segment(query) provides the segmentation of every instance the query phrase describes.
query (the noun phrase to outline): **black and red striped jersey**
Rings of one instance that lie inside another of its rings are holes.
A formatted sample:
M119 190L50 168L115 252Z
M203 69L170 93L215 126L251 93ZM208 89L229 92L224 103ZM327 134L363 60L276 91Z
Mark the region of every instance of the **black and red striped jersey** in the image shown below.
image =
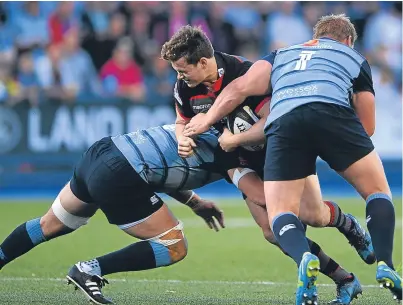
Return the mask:
M200 84L193 88L188 87L186 83L182 80L177 80L174 87L174 101L179 114L186 120L190 119L198 113L206 113L210 108L219 94L230 82L246 73L253 63L242 57L219 52L214 52L214 56L217 64L217 72L219 77L211 89L210 89L203 84ZM257 113L263 104L268 100L266 96L258 96L254 97L249 97L244 103Z

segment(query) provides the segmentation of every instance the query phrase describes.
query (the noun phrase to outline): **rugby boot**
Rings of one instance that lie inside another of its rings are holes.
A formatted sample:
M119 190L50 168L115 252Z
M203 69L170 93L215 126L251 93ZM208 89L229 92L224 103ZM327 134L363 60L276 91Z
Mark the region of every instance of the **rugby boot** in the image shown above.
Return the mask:
M346 217L351 218L352 224L350 231L345 235L349 242L356 250L359 255L364 262L368 264L372 264L376 262L376 256L373 247L371 238L369 233L362 227L358 221L354 216L350 214L346 214Z
M389 267L385 262L382 261L378 262L378 263L376 275L376 279L379 284L380 282L380 287L386 288L390 290L393 295L394 300L399 301L403 300L402 299L402 279L398 272Z
M318 258L314 255L308 252L304 253L304 254L298 270L298 287L296 293L296 305L318 305L318 300L317 302L318 297L316 283L317 277L319 273L320 267L320 263Z
M98 275L91 275L83 271L80 267L80 263L76 263L70 270L67 276L66 276L68 284L73 284L76 290L80 289L90 301L96 304L113 304L113 302L103 296L101 290L105 285L110 283L102 277Z
M329 302L329 304L336 305L349 305L354 299L358 299L358 295L362 294L362 288L359 281L358 281L357 277L352 274L351 273L352 277L344 280L337 284L337 295L336 299Z

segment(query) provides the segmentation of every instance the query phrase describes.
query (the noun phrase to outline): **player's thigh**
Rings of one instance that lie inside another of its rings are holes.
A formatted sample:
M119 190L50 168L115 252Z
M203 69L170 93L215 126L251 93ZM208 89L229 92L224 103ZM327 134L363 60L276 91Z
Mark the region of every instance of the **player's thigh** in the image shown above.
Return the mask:
M299 107L272 122L265 132L266 138L266 149L264 171L264 181L290 181L304 178L316 173L316 162L317 154L311 145L304 116L303 110Z
M98 207L90 203L86 203L75 196L71 190L69 181L59 193L52 205L45 215L41 218L40 222L43 233L46 237L55 234L60 231L65 229L66 227L75 230L87 223L88 219L95 214Z
M386 178L384 169L381 161L377 153L373 150L372 152L362 158L351 165L345 170L339 173L357 190L365 201L369 195L376 193L383 193L388 195L391 197L391 192Z
M316 227L321 227L327 225L329 222L329 209L323 202L318 176L316 175L312 175L307 177L305 181L305 185L302 196L301 200L300 211L299 216L302 222L308 225Z
M319 103L315 103L311 105L312 110L311 114L312 128L317 131L313 134L318 151L321 158L328 163L331 168L338 172L343 172L353 164L373 151L374 147L371 140L362 125L354 110L346 107L331 104Z
M287 212L292 212L298 215L300 202L305 183L305 178L316 173L316 152L311 145L309 132L305 117L303 108L299 107L274 121L266 131L267 145L264 172L264 185L265 199L270 223L272 223L273 218L280 213Z
M173 214L165 203L161 207L161 208L143 220L133 225L123 229L127 233L130 235L140 239L150 239L162 234L177 226L179 222Z
M236 187L243 193L244 199L247 197L254 202L254 203L264 207L266 206L265 202L263 182L261 178L258 173L248 168L235 168L237 169L232 169L228 171L228 175L233 182Z

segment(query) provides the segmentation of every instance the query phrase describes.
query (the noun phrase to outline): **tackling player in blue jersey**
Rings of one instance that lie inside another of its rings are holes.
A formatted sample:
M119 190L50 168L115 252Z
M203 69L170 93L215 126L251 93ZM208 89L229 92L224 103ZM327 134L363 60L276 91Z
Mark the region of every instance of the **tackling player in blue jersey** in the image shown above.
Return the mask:
M240 77L225 88L207 114L196 117L185 127L184 135L189 137L200 133L233 110L248 96L265 94L272 91L273 96L270 107L270 112L264 129L267 141L266 159L264 173L266 202L272 202L267 207L272 229L279 243L294 259L299 267L299 285L296 298L296 304L311 304L317 301L316 280L319 262L316 256L311 254L305 238L305 232L298 218L301 196L304 188L306 177L315 173L315 161L319 156L344 178L352 184L366 202L367 224L371 235L378 264L376 275L376 280L391 291L396 299L402 300L401 276L394 270L392 257L395 216L391 195L382 164L369 137L375 132L374 94L370 67L365 58L352 48L357 37L354 26L345 15L329 15L321 18L314 28L314 39L306 43L278 50L255 63L244 76Z
M77 164L72 179L62 190L50 209L43 217L31 220L17 227L0 246L0 268L42 243L74 231L86 224L97 209L101 209L107 217L110 223L115 224L127 233L143 240L125 248L91 260L77 263L69 272L68 279L78 287L96 304L110 304L109 300L103 296L101 289L106 281L102 276L116 272L144 270L173 264L184 258L187 252L186 244L181 225L154 191L165 192L193 209L195 213L203 218L211 228L217 229L214 218L223 226L223 215L211 202L202 200L191 191L181 191L187 188L196 188L222 178L226 168L236 167L238 160L218 149L217 131L213 129L199 137L192 157L184 159L178 155L174 129L174 125L166 125L100 140L90 147ZM261 181L247 179L253 172L235 178L233 168L230 175L237 187L254 200L246 197L246 202L253 217L268 241L276 243L269 228L267 215L264 207L255 204L253 200L260 201ZM339 284L339 292L348 294L349 300L356 296L361 290L358 280L325 254L315 242L308 240L312 252L319 256L321 263L321 271ZM353 294L349 294L350 283L354 283L355 290ZM354 282L346 282L345 278L353 278ZM314 199L305 198L308 203ZM310 211L306 206L308 216Z

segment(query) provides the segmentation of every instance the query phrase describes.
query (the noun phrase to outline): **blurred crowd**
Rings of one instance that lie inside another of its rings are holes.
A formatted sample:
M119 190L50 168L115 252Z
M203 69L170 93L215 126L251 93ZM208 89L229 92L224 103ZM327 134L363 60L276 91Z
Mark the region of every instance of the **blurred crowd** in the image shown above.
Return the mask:
M312 28L320 16L330 13L345 13L350 16L358 31L359 39L355 47L366 56L371 63L377 98L384 105L400 105L402 74L402 2L218 2L159 2L155 1L139 2L79 2L32 2L0 2L0 103L10 104L27 103L33 106L50 101L64 103L84 103L88 101L118 101L122 99L134 103L164 104L171 103L173 85L176 75L168 63L160 59L160 47L182 25L189 24L201 26L211 39L216 50L243 56L253 61L258 59L273 49L309 40L312 35Z

